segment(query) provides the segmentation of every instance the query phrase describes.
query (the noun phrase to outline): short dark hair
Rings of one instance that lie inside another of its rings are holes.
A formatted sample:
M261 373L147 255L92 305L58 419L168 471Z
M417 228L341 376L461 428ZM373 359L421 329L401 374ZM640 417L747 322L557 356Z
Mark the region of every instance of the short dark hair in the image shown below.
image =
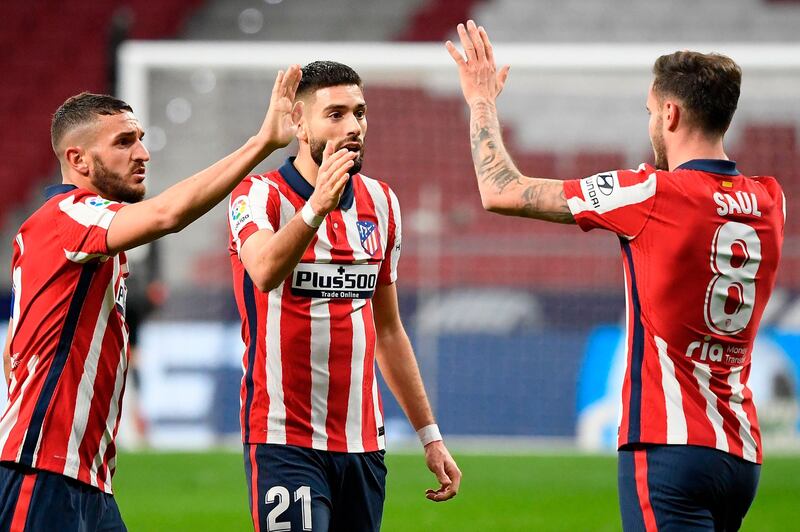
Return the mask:
M330 61L315 61L302 67L302 76L296 92L296 97L300 97L317 90L323 88L342 85L356 85L360 88L363 88L362 80L358 74L350 67L341 63Z
M112 115L127 111L132 112L132 108L125 102L112 96L83 92L67 99L54 113L51 124L51 144L58 157L58 146L66 133L77 127L93 121L100 115Z
M691 122L708 134L721 136L727 131L737 107L740 91L742 73L740 67L729 57L715 53L705 54L692 51L680 51L662 56L656 60L653 69L654 76L653 89L658 98L669 94L679 99L689 112Z

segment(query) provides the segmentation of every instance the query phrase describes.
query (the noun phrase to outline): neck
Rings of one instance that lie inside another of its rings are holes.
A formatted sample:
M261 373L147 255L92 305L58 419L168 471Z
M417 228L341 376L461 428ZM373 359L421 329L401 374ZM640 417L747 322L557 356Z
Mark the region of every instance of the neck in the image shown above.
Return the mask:
M673 145L668 155L668 164L670 171L683 164L691 160L702 159L708 159L729 160L724 149L722 137L711 139L699 133L685 135Z
M319 167L311 156L310 151L306 148L299 151L294 161L294 166L306 181L307 181L313 186L315 186L318 173Z

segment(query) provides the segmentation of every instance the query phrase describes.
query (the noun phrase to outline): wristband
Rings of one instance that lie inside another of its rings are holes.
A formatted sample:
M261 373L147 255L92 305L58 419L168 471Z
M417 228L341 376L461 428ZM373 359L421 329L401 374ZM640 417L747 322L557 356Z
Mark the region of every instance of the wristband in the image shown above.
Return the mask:
M441 433L437 424L430 424L418 430L417 434L423 446L425 446L430 443L443 440Z
M315 213L309 202L307 202L303 207L300 212L302 218L305 223L310 227L315 228L319 228L325 218L324 216L320 216Z

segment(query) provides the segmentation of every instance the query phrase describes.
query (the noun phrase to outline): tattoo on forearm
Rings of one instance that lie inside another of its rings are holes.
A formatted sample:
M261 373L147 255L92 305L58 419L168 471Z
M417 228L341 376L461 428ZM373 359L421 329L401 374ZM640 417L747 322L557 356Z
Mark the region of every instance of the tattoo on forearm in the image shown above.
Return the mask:
M561 183L556 181L533 179L523 176L516 167L504 147L496 110L493 105L481 102L472 106L471 121L471 145L473 161L481 194L501 194L512 185L521 185L525 187L519 200L521 215L564 223L573 222L573 217L567 206Z

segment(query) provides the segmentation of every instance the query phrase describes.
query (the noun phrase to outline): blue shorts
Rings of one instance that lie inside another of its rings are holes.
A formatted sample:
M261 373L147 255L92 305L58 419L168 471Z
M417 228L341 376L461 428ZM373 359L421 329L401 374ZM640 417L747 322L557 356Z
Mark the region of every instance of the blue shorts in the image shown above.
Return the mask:
M703 531L737 531L755 496L760 473L760 466L716 449L684 445L638 445L625 448L619 452L618 475L619 498L624 531L698 532Z
M4 462L0 464L0 531L15 530L22 530L30 532L123 532L127 530L123 522L117 505L112 495L103 492L99 489L62 475L41 470L31 469L14 463Z
M260 444L244 444L244 459L249 495L249 502L255 532L311 531L316 532L372 532L380 529L385 493L386 468L384 462L384 451L361 453L347 453L323 451L286 445Z

